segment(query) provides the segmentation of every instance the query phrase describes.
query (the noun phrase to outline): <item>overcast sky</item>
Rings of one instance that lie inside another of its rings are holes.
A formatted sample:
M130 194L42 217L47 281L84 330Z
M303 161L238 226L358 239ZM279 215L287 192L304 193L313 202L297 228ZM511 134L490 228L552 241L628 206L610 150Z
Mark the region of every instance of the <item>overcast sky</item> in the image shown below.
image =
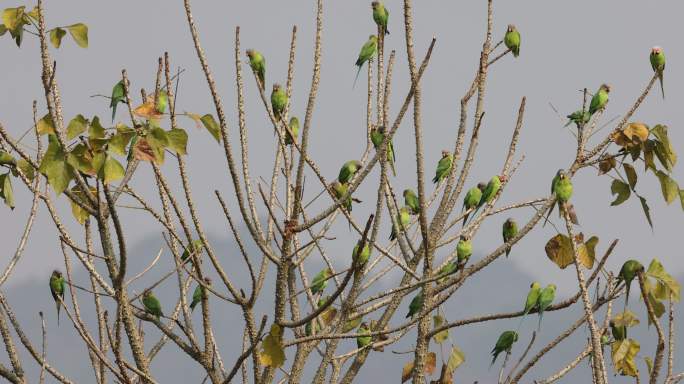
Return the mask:
M605 122L627 111L653 74L647 58L651 46L661 45L667 54L666 101L654 91L633 118L650 124L667 123L676 152L684 149L683 119L678 108L684 99L680 69L684 57L680 16L684 7L678 1L580 0L571 2L526 0L494 3L495 40L501 39L507 24L515 23L523 36L520 58L506 57L491 68L478 156L467 184L474 184L501 170L521 97L527 96L527 109L518 153L526 156L499 205L545 196L555 170L569 166L575 154L575 142L551 104L563 115L580 107L582 88L596 89L603 81L613 86L609 105L602 118ZM127 69L134 89L153 89L158 57L168 50L173 66L184 68L177 101L177 112L214 113L188 30L181 3L160 0L104 2L74 0L66 2L46 1L48 26L61 26L83 21L90 27L90 48L79 49L68 36L54 56L66 119L79 113L109 121L108 100L90 95L109 94L122 69ZM315 1L256 1L195 1L194 15L228 115L230 128L236 133L233 44L234 28L240 24L243 49L255 47L267 57L267 84L285 81L291 26L298 26L298 44L291 114L303 117L311 78ZM429 67L423 78L423 115L427 167L431 173L442 149L451 148L457 125L459 101L474 75L485 29L486 1L434 0L415 4L415 48L420 58L434 35L438 41ZM311 155L330 179L344 161L361 156L365 129L365 94L363 87L351 88L355 72L353 63L361 45L374 30L368 1L325 2L322 77L311 133ZM677 201L668 207L663 201L657 179L639 167L638 191L649 200L655 228L651 231L635 198L618 207L611 207L610 177L598 177L593 169L585 169L576 177L574 201L584 234L600 236L598 251L602 253L615 237L621 240L607 267L615 271L626 259L635 258L646 264L656 256L673 275L684 276L679 247L684 215ZM531 279L559 285L558 297L570 296L577 290L573 268L561 271L545 257L543 245L555 232L552 226L536 229L513 249L510 259L500 260L449 301L445 309L448 319L515 309L522 303ZM47 210L41 209L24 258L3 288L36 342L39 336L37 310L54 311L46 288L49 272L64 264ZM16 138L31 126L31 100L38 99L39 115L44 114L38 44L29 34L20 50L7 35L0 39L0 121ZM229 200L233 191L226 172L222 149L207 132L195 130L190 120L180 120L190 134L188 160L198 208L227 264L238 257L212 192L218 188ZM274 145L272 131L251 76L245 76L252 177L269 178ZM518 325L517 320L455 330L451 339L465 351L469 362L456 375L462 380L487 382L488 352L500 330ZM163 244L159 227L137 210L122 210L134 266L143 269ZM390 115L395 116L408 88L401 1L387 0L391 16L386 48L398 50ZM13 253L30 204L30 196L16 183L17 210L0 207L0 261L6 263ZM395 138L399 176L392 181L398 191L415 185L415 155L409 114ZM162 382L201 381L201 374L194 363L175 367L168 365L181 357L170 344L152 367ZM387 378L388 368L396 377L409 356L374 354L359 376L360 382ZM242 321L238 311L228 308L219 313L226 326L216 332L228 360L237 355L240 337L229 330ZM582 332L562 350L549 356L530 379L552 373L578 353L587 334ZM506 217L495 217L483 226L475 238L476 257L490 251L500 244L500 226ZM90 371L70 354L48 356L77 382L88 382ZM580 312L579 303L571 313L550 315L538 344L571 324ZM358 194L365 203L355 207L354 216L361 221L372 211L376 172ZM149 167L141 167L132 184L152 200L154 193ZM72 328L64 325L59 329L51 326L51 350L76 337ZM642 316L641 343L653 346L654 335ZM339 241L353 244L344 222L334 228ZM347 246L337 246L330 251L342 266L349 253ZM78 228L65 204L61 208L69 228L75 232ZM310 174L306 192L311 197L321 189ZM520 223L535 213L530 209L513 213ZM395 349L408 350L415 338L409 335ZM682 167L677 164L672 176L684 183ZM258 307L270 316L270 299ZM319 269L318 260L306 266L312 274ZM530 321L522 338L528 340L534 321ZM12 1L1 1L2 8L20 5ZM83 354L82 346L64 347ZM77 266L81 283L87 279ZM160 265L154 276L167 271Z

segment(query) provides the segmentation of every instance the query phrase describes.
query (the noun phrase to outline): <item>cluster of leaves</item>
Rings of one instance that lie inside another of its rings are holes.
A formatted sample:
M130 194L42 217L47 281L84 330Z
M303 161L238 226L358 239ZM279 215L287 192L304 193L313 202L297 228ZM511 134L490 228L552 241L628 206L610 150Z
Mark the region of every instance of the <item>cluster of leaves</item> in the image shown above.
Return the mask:
M658 124L652 128L643 123L634 122L629 124L621 131L615 133L611 139L622 148L615 154L605 154L599 164L599 174L607 174L614 178L611 184L611 193L616 196L611 205L616 206L625 202L634 194L639 198L643 211L650 226L653 227L650 209L645 198L636 191L638 176L635 165L638 161L643 163L645 172L651 171L659 180L663 197L668 206L678 197L684 210L684 189L680 189L678 184L671 176L672 170L678 159L669 139L667 126ZM655 162L656 158L660 166Z
M26 25L32 25L37 28L37 24L39 21L39 11L37 6L30 11L26 12L26 6L21 6L14 8L7 8L2 11L2 20L3 24L0 24L0 37L8 32L19 48L22 42ZM51 42L55 48L59 48L61 44L62 39L68 32L79 47L88 48L88 28L86 24L81 23L77 23L68 26L56 27L48 31Z
M627 330L640 323L635 314L628 310L624 312L617 315L611 320L611 326L613 330L613 339L610 343L611 349L611 355L615 371L619 374L627 376L637 377L639 373L635 360L641 347L638 341L627 337ZM680 302L681 285L668 273L657 259L653 259L645 273L645 290L642 294L648 301L658 319L667 311L663 302L671 300L675 302ZM650 372L652 368L652 360L646 356L644 359ZM648 324L653 323L648 316Z

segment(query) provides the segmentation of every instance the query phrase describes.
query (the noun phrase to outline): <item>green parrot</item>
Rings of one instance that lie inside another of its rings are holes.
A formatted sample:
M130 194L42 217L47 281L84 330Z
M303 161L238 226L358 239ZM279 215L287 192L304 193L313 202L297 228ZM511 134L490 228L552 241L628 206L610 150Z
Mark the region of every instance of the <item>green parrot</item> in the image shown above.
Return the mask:
M518 228L517 224L513 218L508 218L504 223L502 227L502 234L504 243L508 243L509 240L516 236L518 232ZM512 246L506 250L506 256L509 256Z
M56 305L57 317L57 323L59 327L59 321L61 305L60 301L63 301L66 288L66 283L64 278L61 272L55 269L51 274L49 282L50 288L51 293Z
M525 316L533 309L537 306L539 297L542 290L540 283L535 281L530 285L530 289L528 292L525 303L523 314L519 323L518 328L519 328L523 321Z
M406 316L406 318L411 318L420 311L421 306L422 308L423 302L423 294L421 290L412 300L409 305L409 311Z
M447 277L452 274L457 272L459 267L459 266L458 262L454 261L452 261L444 266L439 270L437 274L439 276L443 276L437 281L440 283L446 281Z
M510 353L513 345L518 339L518 334L514 331L509 330L503 332L499 337L494 347L491 352L493 358L490 366L492 366L501 352Z
M256 74L260 82L259 86L263 89L265 85L265 74L266 68L265 59L261 53L253 49L248 49L245 54L248 56L249 62L251 68Z
M439 183L447 177L451 169L453 161L453 157L449 151L443 150L441 159L439 161L436 169L435 176L431 181L436 184Z
M355 64L357 67L357 71L353 87L356 83L361 69L364 63L374 56L377 52L378 39L376 35L370 35L366 43L362 46Z
M357 171L359 171L362 167L362 163L357 160L351 160L344 163L339 172L338 179L339 183L345 184L349 182L353 177Z
M376 150L380 147L385 137L385 129L383 125L377 128L373 127L370 133L371 140ZM390 165L392 170L393 175L396 176L396 172L395 165L396 158L394 150L392 141L389 141L386 152L387 154L387 161Z
M539 315L538 330L540 329L544 311L549 308L553 301L554 301L555 297L556 286L554 284L550 284L540 291L537 303L537 307Z
M197 253L199 256L199 253L203 251L204 245L201 239L196 239L186 248L181 256L181 261L184 262L188 260L189 260L191 253Z
M456 248L458 264L464 265L468 260L472 254L472 243L470 237L463 235L465 236L461 236Z
M292 133L292 135L288 132L286 133L285 138L285 145L292 145L298 136L300 125L299 126L299 121L297 117L291 117L289 123L289 128Z
M365 336L357 336L357 348L361 349L371 344L372 338L370 335L370 330L365 322L363 322L360 326L358 330L358 333L363 335Z
M573 191L573 186L571 181L563 169L559 169L554 177L552 181L551 187L551 191L555 196L557 204L559 208L559 216L562 216L562 213L565 208L566 204L570 199L572 195ZM554 207L552 206L549 211L546 217L544 224L545 225L552 212Z
M486 187L486 183L478 183L477 186L472 188L468 190L464 198L462 212L465 211L466 213L463 219L463 225L464 227L470 214L469 211L477 207L482 197L482 194Z
M328 284L328 279L332 276L332 272L329 268L325 268L315 275L311 284L310 288L313 295L317 294L324 291Z
M360 265L365 265L365 264L368 260L370 256L371 252L368 242L364 245L364 246L363 250L360 255L360 257L358 261ZM353 250L352 256L352 260L356 261L358 253L358 249L361 241L359 240L355 246Z
M617 283L624 280L626 287L626 291L625 308L627 307L629 296L631 283L640 271L644 271L644 267L641 263L636 260L631 259L625 262L621 268L617 278Z
M656 46L651 49L651 51L649 59L653 70L658 76L661 88L662 97L665 98L663 83L663 75L665 67L666 61L664 53L661 47Z
M202 296L206 295L206 288L202 285L200 284L199 283L193 293L191 304L189 306L191 311L193 311L196 306L201 302ZM204 281L207 285L211 285L211 279L208 277L204 277Z
M273 112L276 120L280 120L288 102L288 98L286 93L284 89L276 82L273 86L271 96L271 100Z
M609 94L611 89L609 85L605 84L602 84L599 89L594 95L591 100L589 110L589 114L592 115L598 111L604 109L607 104L609 100Z
M619 341L623 340L627 338L627 327L624 325L619 325L615 324L614 320L611 319L609 323L611 330L611 332L615 341Z
M333 193L338 200L344 196L348 191L348 184L343 184L337 181L336 181L331 184L331 188ZM345 200L342 204L343 204L344 209L351 213L352 209L352 201L351 196Z
M566 127L573 123L578 127L582 126L589 122L591 118L591 114L587 111L578 110L566 116L570 120L563 126Z
M519 55L521 40L520 33L513 24L509 24L504 38L504 42L506 47L512 51L513 55L517 58Z
M501 179L498 175L494 175L487 184L483 192L479 203L477 208L480 208L486 204L491 202L497 194L501 186Z
M152 292L150 289L146 289L143 294L142 302L147 313L151 314L157 318L158 321L163 314L160 302Z
M405 201L405 205L409 207L412 214L420 214L420 206L419 199L417 195L413 190L409 189L405 189L403 192L403 196Z
M125 103L125 91L123 79L113 86L110 104L110 108L112 109L112 122L114 122L117 107L120 102Z
M389 13L382 2L374 1L371 3L373 11L373 19L378 27L380 27L384 34L390 34L387 28L388 23Z
M399 211L397 215L397 220L399 227L399 231L403 232L407 228L410 223L410 211L409 207L403 206ZM393 226L390 237L390 240L395 240L397 237L394 226Z
M306 323L305 328L305 332L306 336L312 336L313 334L313 328L315 328L315 333L318 334L321 330L321 326L318 320L314 319ZM312 326L312 322L314 325L316 326Z

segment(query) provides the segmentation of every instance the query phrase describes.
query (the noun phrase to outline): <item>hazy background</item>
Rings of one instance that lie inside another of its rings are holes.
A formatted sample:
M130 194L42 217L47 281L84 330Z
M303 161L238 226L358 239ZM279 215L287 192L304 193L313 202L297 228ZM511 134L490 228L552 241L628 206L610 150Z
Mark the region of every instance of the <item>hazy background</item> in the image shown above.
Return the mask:
M500 205L547 195L553 172L570 164L575 153L574 141L550 103L564 115L579 108L583 86L593 90L603 81L613 85L610 104L602 118L605 122L629 109L652 75L647 56L652 45L663 45L668 60L665 101L654 91L633 119L669 125L675 151L682 152L684 139L681 129L682 76L681 13L684 7L677 1L646 2L633 0L524 2L494 2L495 42L502 37L507 24L516 23L522 35L521 57L508 56L491 68L478 158L467 184L486 179L501 170L521 96L528 98L525 122L518 153L527 157L500 200ZM108 100L89 96L110 93L123 68L127 69L134 89L153 89L158 57L168 50L173 66L184 68L177 100L177 112L215 113L193 48L181 2L155 0L107 2L75 1L46 3L49 27L84 22L90 27L90 48L80 50L67 35L60 50L53 50L66 120L79 113L109 122ZM285 82L291 27L298 26L298 44L291 114L303 117L312 66L315 13L314 1L196 1L192 10L224 104L232 133L236 133L233 42L235 26L241 25L242 49L254 47L267 56L267 89L273 81ZM423 116L427 168L431 172L443 148L453 148L460 99L474 76L485 30L486 1L432 1L415 3L415 53L422 58L432 36L438 37L435 51L423 81ZM328 178L334 177L343 162L361 155L365 130L365 93L362 86L351 89L355 71L353 63L361 45L374 30L368 1L333 1L324 3L322 78L311 130L311 154ZM615 237L621 240L607 267L615 271L629 257L648 263L655 256L682 282L684 275L679 248L684 218L678 202L665 206L656 177L641 174L637 190L649 199L655 230L651 231L635 198L613 208L608 177L597 178L594 170L584 170L576 177L573 200L585 234L601 236L598 250L601 254ZM49 314L48 359L75 382L90 382L91 373L84 348L67 320L57 329L47 283L50 271L64 263L50 218L42 206L24 257L3 289L36 345L40 342L39 309ZM446 303L444 309L449 320L520 308L531 280L557 283L559 299L573 294L577 288L573 268L561 271L544 256L543 244L555 232L552 226L536 229L513 249L510 259L500 259ZM190 135L188 160L198 208L227 269L238 285L248 288L241 259L212 193L218 188L229 201L232 193L221 148L207 132L195 130L191 120L180 120ZM31 102L37 98L40 117L46 112L41 89L38 43L28 34L20 50L7 35L0 39L0 121L16 138L32 125ZM456 372L456 382L491 382L497 370L488 371L489 352L501 330L517 327L517 319L451 330L451 340L465 351L467 362ZM272 131L247 66L243 66L245 76L252 177L270 177L274 145ZM163 245L159 226L139 211L122 209L133 269L142 270ZM401 1L385 1L391 14L386 49L398 51L390 113L393 119L408 89ZM159 383L200 382L203 376L196 363L183 358L175 345L167 345L151 366ZM13 254L31 201L24 188L15 183L18 209L0 208L0 260L5 264ZM242 318L237 309L222 305L216 306L216 337L229 368L240 349ZM393 180L396 190L415 186L415 165L410 114L395 138L399 176ZM357 381L399 381L401 367L411 356L372 353ZM583 329L542 360L525 382L544 377L560 368L580 351L588 335ZM581 303L562 314L549 314L533 352L574 321L581 313ZM475 238L476 258L500 245L500 226L506 217L495 217L484 225ZM339 238L328 250L340 267L346 264L354 240L341 220L332 234ZM354 207L354 216L361 221L371 212L376 171L357 194L365 203ZM656 335L641 312L643 323L633 334L643 344L641 356L652 355ZM149 167L142 166L132 184L153 202L155 196ZM173 285L165 285L156 293L168 308L176 296ZM536 320L527 320L515 351L520 352L530 335ZM149 281L169 270L169 252L165 251L162 263L149 275ZM272 296L268 295L257 306L257 314L272 314ZM390 349L401 352L410 349L415 338L412 333ZM316 179L309 174L306 193L309 198L321 190ZM569 383L587 379L584 365L563 381ZM61 211L75 236L78 227L64 204ZM33 381L38 367L26 356L25 365ZM512 213L521 223L534 213L530 209ZM305 266L311 275L321 268L315 257ZM146 325L148 349L159 333ZM88 282L82 268L75 264L77 283ZM376 291L394 285L398 274L393 274ZM91 301L81 294L80 303L86 313ZM684 181L682 168L676 165L673 177ZM308 369L315 369L319 358L313 353ZM21 5L12 1L1 1L2 8ZM330 202L322 198L312 214ZM684 342L682 326L678 326L679 346ZM141 292L146 282L140 282L132 288ZM126 122L123 107L116 120ZM393 324L400 324L403 307ZM684 368L681 357L676 371ZM633 299L632 308L641 308Z

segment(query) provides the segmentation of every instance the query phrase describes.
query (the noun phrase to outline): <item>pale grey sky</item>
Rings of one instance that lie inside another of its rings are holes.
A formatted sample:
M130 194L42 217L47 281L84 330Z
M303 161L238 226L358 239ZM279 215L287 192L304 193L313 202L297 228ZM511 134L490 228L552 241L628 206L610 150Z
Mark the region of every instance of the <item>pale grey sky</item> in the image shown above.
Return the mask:
M500 171L521 96L529 98L519 152L527 156L500 201L500 205L546 195L553 172L569 165L574 155L574 140L548 103L552 103L563 115L577 109L581 99L580 88L596 89L603 81L614 87L604 121L623 113L631 105L651 77L648 52L652 45L663 46L668 60L665 102L656 92L648 97L634 119L669 125L673 145L679 153L684 147L684 136L679 128L684 122L677 110L683 99L681 63L684 59L680 16L684 7L678 1L580 0L571 2L526 0L515 2L495 2L495 39L500 39L508 23L515 23L522 34L521 57L501 59L490 72L478 160L468 181L471 185ZM174 66L184 67L176 110L206 114L214 110L196 58L180 2L158 0L106 2L78 0L62 2L46 1L49 26L86 22L90 28L90 48L81 50L67 37L61 48L54 52L66 119L80 113L109 120L108 100L88 96L110 91L124 67L128 70L134 89L153 87L158 57L167 50ZM315 8L313 1L195 1L194 12L204 46L217 81L233 133L236 127L233 45L234 26L241 25L242 47L260 49L268 59L267 84L285 81L291 26L298 25L298 50L291 113L302 117L310 82ZM427 167L432 170L442 148L450 148L457 127L458 101L473 77L484 32L485 1L433 1L415 3L415 46L421 58L432 36L438 37L432 61L423 79L423 115ZM334 176L342 162L361 155L365 125L365 93L361 87L351 90L355 72L353 64L361 44L373 30L368 1L325 2L322 80L311 133L312 155L326 175ZM600 235L599 253L616 237L621 241L607 267L615 270L629 257L647 262L655 256L674 274L684 276L678 248L684 216L678 202L665 206L656 177L639 171L637 190L649 200L656 230L650 230L635 198L618 207L610 207L610 179L584 169L575 180L574 203L585 234ZM550 226L536 229L514 248L510 259L498 261L449 302L446 309L449 319L516 308L532 279L559 284L559 296L571 295L577 287L572 267L561 272L544 256L543 244L555 231ZM6 36L0 39L0 85L0 121L15 137L31 126L31 101L38 98L40 115L44 113L36 39L28 35L21 50ZM30 329L37 341L37 307L18 304L20 291L43 311L52 311L46 284L49 271L63 263L50 218L42 208L25 256L5 288L23 318L35 320ZM214 188L231 195L222 150L208 133L194 130L192 121L180 121L190 134L188 162L203 222L231 257L237 257L213 195ZM252 176L269 176L274 137L250 75L246 91ZM459 329L451 334L468 355L468 363L456 375L463 380L485 379L489 351L501 327L516 327L515 322ZM132 255L140 255L140 269L163 244L157 226L140 212L127 210L123 214ZM387 47L398 52L390 116L394 116L408 88L400 1L390 0L385 2L391 14ZM31 199L17 184L18 208L13 212L1 207L0 260L6 262L13 252ZM413 186L416 172L409 115L395 139L399 176L394 181L397 190ZM400 367L409 357L375 353L358 378L362 381L387 378L387 368L399 375ZM162 382L174 382L182 374L190 382L200 381L196 368L176 370L164 367L179 354L169 345L154 367ZM481 255L499 245L501 218L493 218L479 231L474 244ZM553 371L580 349L581 338L576 338L574 347L553 355L540 367L538 378ZM53 356L56 363L75 378L87 381L79 372L84 364L64 356ZM545 340L575 319L551 315L543 332ZM72 328L51 328L52 349L73 339ZM149 169L142 169L133 181L134 186L153 198ZM354 216L362 219L371 212L372 204L355 205ZM371 201L373 186L369 184L358 191L363 200ZM242 321L238 313L224 311L226 324ZM493 281L505 281L497 296L487 287ZM78 229L65 204L62 209L72 231ZM310 176L306 194L314 195L320 188ZM335 227L338 238L349 239L345 224ZM533 214L528 209L513 214L521 222ZM413 338L410 334L396 349L409 349ZM684 183L682 167L678 165L672 175ZM349 254L345 246L337 256L341 264ZM223 350L236 354L239 337L232 348L227 344ZM16 6L15 1L0 1L2 7ZM318 267L314 262L306 268L315 273ZM260 305L270 315L268 301Z

